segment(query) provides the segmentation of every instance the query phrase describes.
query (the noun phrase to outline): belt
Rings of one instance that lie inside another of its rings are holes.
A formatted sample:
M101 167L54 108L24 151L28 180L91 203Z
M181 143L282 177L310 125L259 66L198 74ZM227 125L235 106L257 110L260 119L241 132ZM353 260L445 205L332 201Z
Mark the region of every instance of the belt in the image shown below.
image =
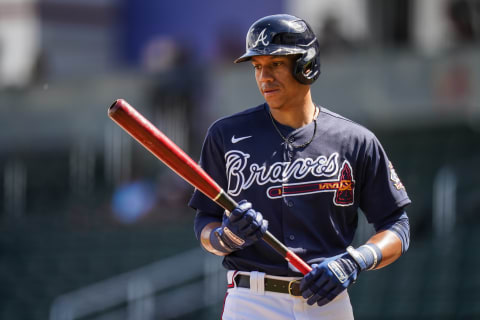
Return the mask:
M300 289L300 279L289 281L274 279L264 277L264 290L273 292L289 294L293 296L302 296ZM250 275L244 275L240 274L235 276L234 280L237 286L243 288L250 288Z

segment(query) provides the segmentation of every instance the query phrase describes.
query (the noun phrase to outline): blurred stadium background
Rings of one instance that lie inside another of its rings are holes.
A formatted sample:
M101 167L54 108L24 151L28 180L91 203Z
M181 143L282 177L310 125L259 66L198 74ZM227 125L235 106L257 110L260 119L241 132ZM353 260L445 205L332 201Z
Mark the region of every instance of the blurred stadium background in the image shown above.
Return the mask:
M409 209L413 239L408 253L390 267L363 275L350 291L356 319L480 319L480 217L480 172L477 166L480 162L480 0L282 0L249 1L193 0L161 1L135 0L0 0L0 319L136 319L219 319L225 287L220 259L202 252L194 236L192 225L194 213L186 204L193 189L172 173L107 118L107 109L116 98L126 99L197 160L207 127L217 118L262 102L249 66L232 64L232 60L244 51L244 37L249 26L261 16L277 13L293 13L312 23L322 44L322 75L312 88L315 101L372 129L381 140L414 202ZM356 241L365 240L372 231L362 218Z

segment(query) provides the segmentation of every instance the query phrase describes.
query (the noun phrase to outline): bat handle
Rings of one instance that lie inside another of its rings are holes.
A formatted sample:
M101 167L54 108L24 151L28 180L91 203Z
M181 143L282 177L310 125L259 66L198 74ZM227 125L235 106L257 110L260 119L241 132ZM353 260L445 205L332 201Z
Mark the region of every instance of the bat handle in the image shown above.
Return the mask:
M276 238L268 231L264 235L262 239L267 243L285 258L289 262L296 268L304 275L313 270L305 261L303 261L300 257L290 250L282 243Z

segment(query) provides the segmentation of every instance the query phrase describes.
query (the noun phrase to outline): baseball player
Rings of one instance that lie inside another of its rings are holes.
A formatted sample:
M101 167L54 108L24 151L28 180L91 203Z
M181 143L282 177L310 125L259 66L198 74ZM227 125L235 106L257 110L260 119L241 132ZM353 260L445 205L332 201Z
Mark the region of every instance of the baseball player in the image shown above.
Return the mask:
M251 25L246 38L246 53L237 59L236 63L247 61L251 63L259 90L265 99L264 103L217 121L209 128L201 154L200 165L239 204L228 217L220 207L196 190L188 204L196 210L194 228L203 248L212 253L224 257L223 266L228 269L228 288L221 319L353 319L352 307L346 289L355 282L361 273L383 267L397 260L409 247L409 223L404 207L410 203L407 193L379 141L369 130L312 101L310 86L320 75L319 44L309 25L303 20L290 15L272 15L260 19ZM312 267L312 271L304 276L263 241L259 241L267 229L277 238ZM357 225L359 208L377 231L365 244L357 248L351 247Z

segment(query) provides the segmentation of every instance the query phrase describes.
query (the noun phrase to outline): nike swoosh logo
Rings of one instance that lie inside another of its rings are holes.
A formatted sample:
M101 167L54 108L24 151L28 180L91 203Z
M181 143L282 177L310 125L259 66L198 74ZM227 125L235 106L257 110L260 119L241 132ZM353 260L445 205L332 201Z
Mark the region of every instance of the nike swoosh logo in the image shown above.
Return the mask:
M240 137L236 138L234 134L231 139L232 144L234 144L241 141L252 137L253 136L248 136Z

